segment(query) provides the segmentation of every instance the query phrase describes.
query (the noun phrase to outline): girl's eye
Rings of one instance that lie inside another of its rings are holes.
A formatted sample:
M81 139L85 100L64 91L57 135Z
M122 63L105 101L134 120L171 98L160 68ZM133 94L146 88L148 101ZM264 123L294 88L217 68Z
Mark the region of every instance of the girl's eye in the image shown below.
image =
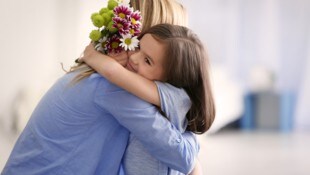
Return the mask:
M145 62L149 65L151 65L151 63L149 59L147 58L145 58Z

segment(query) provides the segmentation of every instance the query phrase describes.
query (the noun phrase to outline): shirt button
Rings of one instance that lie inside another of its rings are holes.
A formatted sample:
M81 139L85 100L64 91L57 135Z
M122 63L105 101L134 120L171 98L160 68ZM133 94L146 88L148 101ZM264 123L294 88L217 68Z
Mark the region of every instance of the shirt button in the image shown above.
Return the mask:
M178 139L176 140L178 144L179 143L181 142L181 139Z

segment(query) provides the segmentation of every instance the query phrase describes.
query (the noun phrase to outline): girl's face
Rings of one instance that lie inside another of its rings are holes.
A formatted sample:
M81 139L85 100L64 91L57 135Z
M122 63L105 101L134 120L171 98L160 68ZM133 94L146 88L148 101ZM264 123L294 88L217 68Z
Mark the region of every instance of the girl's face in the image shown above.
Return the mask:
M151 34L145 34L140 41L140 50L137 51L130 55L126 67L127 69L140 75L150 80L155 80L164 81L164 57L165 49L164 45L155 40Z

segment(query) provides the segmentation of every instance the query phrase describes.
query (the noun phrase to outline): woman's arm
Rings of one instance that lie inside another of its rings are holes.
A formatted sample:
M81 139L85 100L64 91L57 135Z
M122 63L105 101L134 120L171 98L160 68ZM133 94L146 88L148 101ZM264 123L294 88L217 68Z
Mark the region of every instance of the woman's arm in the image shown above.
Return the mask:
M85 48L84 55L81 59L87 64L111 82L131 93L146 101L159 107L160 107L160 99L156 84L154 82L128 70L124 67L123 67L126 63L125 59L129 59L128 58L127 52L122 52L119 54L114 54L115 59L109 56L102 54L94 49L93 44L90 44Z

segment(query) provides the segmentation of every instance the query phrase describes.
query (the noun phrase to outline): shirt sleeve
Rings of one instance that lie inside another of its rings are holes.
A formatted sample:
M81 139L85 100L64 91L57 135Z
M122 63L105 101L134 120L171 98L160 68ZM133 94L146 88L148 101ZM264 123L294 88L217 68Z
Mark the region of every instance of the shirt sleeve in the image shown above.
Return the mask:
M186 115L189 110L191 106L191 102L189 97L185 91L184 89L175 87L167 83L157 81L154 83L156 83L160 97L161 109L166 115L169 119L170 121L179 131L184 132L186 128L188 123L186 117Z
M115 117L116 120L138 138L150 153L150 154L170 167L183 173L187 174L193 169L195 160L199 150L199 145L196 136L190 132L180 133L180 131L164 117L160 113L156 107L123 90L111 90L111 87L106 89L99 89L100 92L96 93L95 101L97 105L103 108Z

